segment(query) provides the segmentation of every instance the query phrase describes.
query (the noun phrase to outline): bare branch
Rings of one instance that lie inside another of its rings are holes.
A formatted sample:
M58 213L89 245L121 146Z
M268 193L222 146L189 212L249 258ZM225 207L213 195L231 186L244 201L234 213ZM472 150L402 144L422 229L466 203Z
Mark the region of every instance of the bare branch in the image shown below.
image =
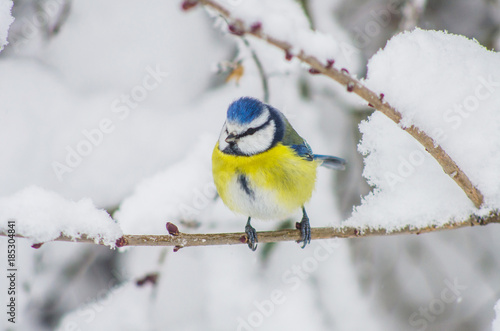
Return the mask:
M500 223L500 214L497 210L486 217L472 217L465 221L461 222L449 223L437 226L430 226L423 228L415 228L408 226L392 231L381 228L371 228L367 227L361 228L345 226L341 227L312 228L312 240L340 238L359 238L377 236L412 234L420 234L445 230L456 229L480 225L486 225L492 223ZM246 233L224 233L194 234L178 233L178 235L125 235L116 242L117 247L132 246L173 246L175 251L184 247L246 244ZM298 241L301 237L300 231L293 229L273 231L258 232L259 243L266 243L288 241ZM93 239L89 239L84 235L80 238L75 239L64 236L59 237L53 241L95 243ZM6 236L6 233L0 233L0 236ZM17 235L22 238L23 236Z
M348 92L353 92L368 102L369 105L384 114L399 125L401 121L402 115L381 97L366 87L359 81L353 77L343 68L339 70L332 65L334 63L323 63L315 57L310 55L306 54L302 50L297 54L292 55L311 66L310 73L322 74L333 79L346 87ZM478 209L482 204L484 199L482 193L473 185L468 177L458 166L454 161L432 138L415 126L401 127L416 139L436 160L441 166L446 174L450 176L465 193ZM293 45L281 40L276 39L271 36L264 33L262 28L256 29L248 29L244 27L255 25L256 22L245 22L238 18L232 16L230 11L214 1L210 0L198 0L201 4L216 11L223 16L230 22L230 31L240 36L245 34L252 35L269 43L281 49L289 56Z

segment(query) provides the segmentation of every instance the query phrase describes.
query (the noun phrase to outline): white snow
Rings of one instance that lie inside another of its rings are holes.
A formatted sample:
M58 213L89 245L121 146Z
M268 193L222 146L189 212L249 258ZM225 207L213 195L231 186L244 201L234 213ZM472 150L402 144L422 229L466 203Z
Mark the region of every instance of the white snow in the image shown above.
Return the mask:
M23 32L22 19L33 20L32 9L20 7L0 62L0 230L5 232L7 219L16 218L18 231L30 240L18 239L19 328L29 330L56 330L43 317L52 316L60 330L132 329L227 330L236 330L241 320L256 324L255 330L300 329L331 330L399 330L408 328L408 316L438 298L445 278L456 279L467 288L460 305L448 304L446 314L436 317L434 329L464 312L477 312L477 307L492 306L490 296L499 262L495 226L428 236L316 241L302 251L295 242L270 246L260 245L256 253L243 246L185 248L174 254L171 248L134 247L118 252L101 246L54 242L33 250L29 244L53 239L61 234L76 237L83 233L112 246L120 234L166 234L165 222L174 222L182 232L242 232L247 218L235 215L214 195L210 158L230 102L244 95L263 98L261 79L248 47L237 37L221 34L201 7L182 13L179 1L153 0L146 3L130 0L72 2L69 15L58 33L45 40L44 27L15 43L13 31ZM452 130L458 122L454 111L451 123L440 119L440 112L451 108L479 85L478 75L497 75L496 55L486 51L475 42L437 32L418 31L398 36L370 62L368 84L401 110L407 123L444 128L449 139L442 142L485 193L489 209L497 204L493 166L497 133L490 130L499 122L490 109L498 102L496 93L481 101L481 108L462 118L456 135ZM348 171L339 174L320 167L315 191L307 209L313 227L342 225L337 199L338 189L358 193L353 129L357 119L350 100L357 97L327 78L311 74L295 59L287 62L282 51L254 38L247 38L269 77L270 104L284 112L297 131L309 142L315 152L348 158ZM413 139L379 113L361 126L364 137L359 149L367 153L365 174L377 189L356 212L351 224L396 227L406 222L412 226L423 226L435 219L445 221L477 212L465 195ZM336 16L344 4L320 1L309 2L317 32L312 31L297 1L222 0L218 1L251 24L260 21L264 32L294 44L293 53L302 49L325 61L332 56L337 66L361 72L360 52L348 46L350 38ZM237 85L210 71L220 61L241 61L245 72ZM66 165L69 153L90 144L92 151L72 158L75 164L59 180L53 168L54 161ZM475 126L467 121L484 112L488 117L481 117L480 148L464 144ZM160 274L156 288L135 286L135 280L152 271ZM277 229L278 222L253 222L257 231ZM269 315L260 309L281 292L282 297ZM403 182L387 183L387 173L399 176ZM482 157L487 178L476 172ZM125 282L119 288L110 274L116 274ZM110 218L102 208L119 210ZM183 221L194 221L199 227L190 229ZM337 176L349 176L345 182L336 181ZM300 213L291 217L291 223L301 219ZM465 155L454 143L462 142ZM3 276L0 289L8 288Z
M61 321L60 326L57 330L63 331L70 330L94 330L98 329L117 330L148 330L154 328L152 322L149 317L150 313L147 304L150 299L152 290L150 286L138 287L132 282L125 285L107 289L110 292L101 295L71 314L69 314ZM169 324L166 320L164 324Z
M44 39L42 33L27 36L15 45L13 40L5 49L0 66L1 107L0 112L0 195L8 195L32 184L58 192L67 198L75 200L91 196L98 207L115 208L125 196L129 195L140 180L154 174L184 155L184 144L194 144L198 137L194 132L211 129L211 123L218 126L219 120L210 116L218 109L222 109L242 92L229 93L220 98L220 105L208 111L200 106L193 110L192 106L212 84L214 74L211 69L212 64L228 56L230 43L217 40L206 14L202 10L186 13L180 11L177 1L162 2L157 0L138 7L134 0L101 2L95 1L76 2L71 4L71 13L58 34L48 41ZM54 161L65 165L71 150L76 151L79 144L88 146L90 141L91 152L84 151L80 161L71 164L70 171L58 176L54 170ZM93 144L83 132L95 132L103 119L110 119L112 129L102 133L102 139L95 139ZM16 21L19 26L34 19L30 13L27 18ZM205 49L205 54L200 57L198 49ZM176 31L180 25L183 33Z
M492 331L500 331L500 299L495 305L494 307L495 315L496 316L492 324Z
M75 202L65 199L58 194L33 186L7 197L0 197L0 232L8 233L9 227L9 221L15 221L15 233L26 237L33 243L43 243L64 235L74 239L79 238L84 234L97 243L101 242L114 248L116 240L122 236L121 229L111 218L106 211L97 209L89 198Z
M484 195L483 211L478 211L455 182L445 174L437 162L408 134L379 112L375 112L368 120L359 126L363 136L359 149L365 156L364 176L375 189L372 193L365 197L361 206L356 207L352 217L344 224L363 225L393 229L408 225L416 227L462 220L474 213L485 213L494 208L500 208L500 115L498 108L500 101L500 55L484 48L475 41L445 32L416 30L394 36L386 46L369 60L366 85L377 93L384 93L385 99L403 115L401 126L415 125L434 139L451 157Z
M189 148L190 152L188 156L154 176L145 179L138 184L133 194L121 203L119 210L115 213L115 217L126 234L166 234L165 225L167 221L177 223L181 220L204 220L204 211L215 202L216 191L211 172L211 156L213 148L217 139L216 135L201 136L197 145Z
M302 51L307 54L313 56L326 65L328 60L335 59L335 66L340 68L343 67L354 73L359 69L359 54L353 54L358 52L353 45L349 44L349 38L342 29L336 27L332 34L327 34L321 31L311 30L311 24L305 15L301 6L298 2L286 0L276 0L272 1L260 0L241 0L237 5L231 6L227 6L228 1L219 1L221 5L231 10L232 18L241 20L247 23L246 29L250 29L254 23L260 23L262 31L268 34L275 39L289 44L293 46L290 51L292 55L297 55Z
M95 298L92 303L67 314L57 329L61 331L77 326L78 330L115 329L127 327L132 330L148 330L168 326L173 329L190 330L260 330L297 329L330 330L326 325L333 324L343 330L355 330L359 329L384 330L383 323L370 317L376 311L351 279L355 277L351 268L338 268L338 264L347 263L349 256L347 241L329 240L313 242L308 250L294 250L294 254L286 254L292 249L297 248L295 243L280 245L267 263L266 268L262 268L258 257L243 246L185 249L167 256L166 261L155 270L150 270L159 252L152 247L143 247L127 252L127 269L124 273L130 278L126 284L110 291L106 298ZM155 288L148 284L141 287L136 286L134 281L152 271L159 272L158 282ZM370 318L346 318L354 313ZM315 294L315 286L321 287L320 296Z
M0 52L3 50L4 46L8 44L7 38L10 25L11 25L14 19L11 15L11 10L13 6L13 0L1 0L0 3Z

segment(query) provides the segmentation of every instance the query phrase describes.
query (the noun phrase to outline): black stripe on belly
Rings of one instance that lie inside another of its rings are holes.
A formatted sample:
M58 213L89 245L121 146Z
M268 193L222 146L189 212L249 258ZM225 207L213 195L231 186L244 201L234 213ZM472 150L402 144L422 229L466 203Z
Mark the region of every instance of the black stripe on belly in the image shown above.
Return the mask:
M249 197L253 199L255 198L254 191L250 188L248 184L248 180L246 176L242 174L239 174L237 180L237 181L240 185L242 189Z

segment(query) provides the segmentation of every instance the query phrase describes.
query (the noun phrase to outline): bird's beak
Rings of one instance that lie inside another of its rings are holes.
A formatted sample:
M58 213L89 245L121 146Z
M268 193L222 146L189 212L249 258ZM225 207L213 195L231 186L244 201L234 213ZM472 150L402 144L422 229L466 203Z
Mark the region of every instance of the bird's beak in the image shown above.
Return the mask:
M237 139L237 135L233 132L231 133L226 137L225 141L228 143L236 142L234 141Z

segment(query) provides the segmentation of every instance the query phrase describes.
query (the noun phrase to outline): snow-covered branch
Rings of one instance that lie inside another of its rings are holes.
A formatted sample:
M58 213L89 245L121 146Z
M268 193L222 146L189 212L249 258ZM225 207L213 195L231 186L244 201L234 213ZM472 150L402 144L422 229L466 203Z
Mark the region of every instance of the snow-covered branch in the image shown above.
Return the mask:
M353 92L368 102L369 105L384 114L412 136L416 139L441 166L446 174L451 177L478 209L483 203L483 195L472 183L467 175L463 172L452 158L425 132L413 125L407 127L401 126L402 114L383 99L383 95L378 95L374 92L366 87L358 80L349 74L347 70L343 68L336 68L334 59L321 59L308 53L301 48L286 41L278 39L264 32L265 26L260 22L247 22L239 17L234 17L229 9L212 0L189 0L184 2L183 8L187 9L195 5L199 2L208 8L216 11L221 15L229 22L229 29L233 34L240 35L250 35L263 40L283 50L287 59L294 57L309 65L311 74L322 74L345 86L348 92Z
M372 228L368 227L362 228L348 226L338 227L325 227L312 229L312 239L357 238L391 235L420 234L445 230L457 229L467 227L485 225L493 223L500 223L500 212L495 212L485 217L472 217L463 222L449 223L438 226L430 226L422 228L416 228L409 226L399 228L393 231L389 231L384 228ZM175 251L183 247L204 246L229 245L246 244L246 237L245 233L221 233L199 234L191 234L176 232L175 235L124 235L116 241L116 247L135 246L173 246ZM288 241L295 241L299 240L301 236L299 230L286 229L284 230L258 232L259 243L283 242ZM72 242L91 243L96 244L95 239L87 238L84 234L79 238L74 238L62 235L52 241ZM42 244L34 244L33 248L39 248ZM0 236L7 236L7 233L0 233ZM18 237L24 237L18 234ZM106 244L102 242L98 244Z

